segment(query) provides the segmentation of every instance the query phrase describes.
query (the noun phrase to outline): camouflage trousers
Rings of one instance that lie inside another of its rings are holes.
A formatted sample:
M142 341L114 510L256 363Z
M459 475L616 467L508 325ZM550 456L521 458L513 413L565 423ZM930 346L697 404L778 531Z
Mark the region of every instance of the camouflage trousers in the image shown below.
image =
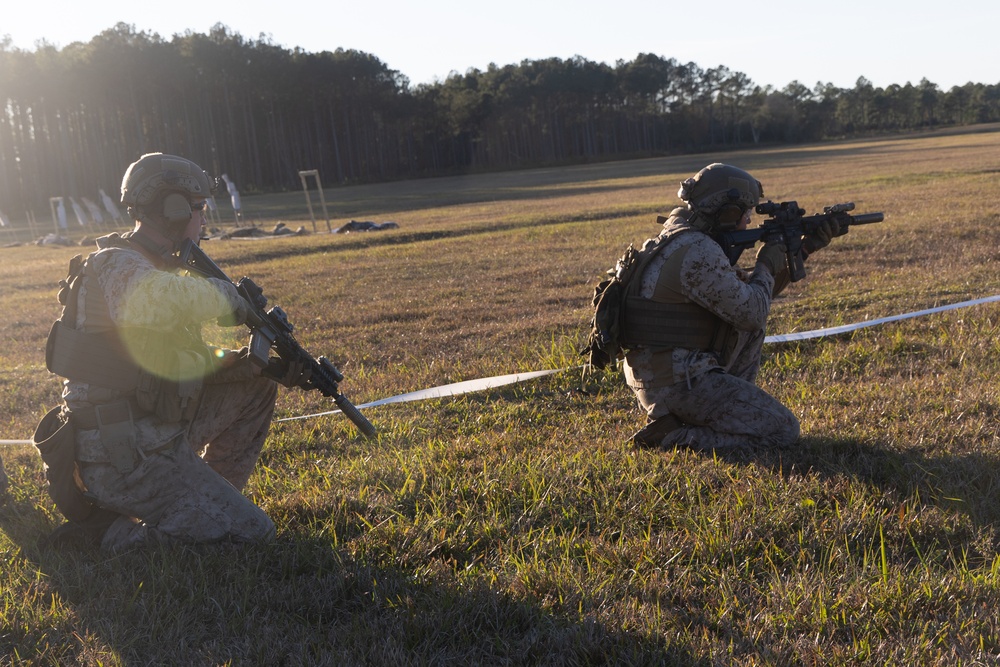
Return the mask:
M634 389L640 407L645 410L650 421L673 414L683 425L665 435L662 446L682 446L705 450L758 446L786 446L797 442L801 426L795 415L777 400L755 384L765 333L761 331L749 341L727 372L714 370L666 387L649 389Z
M266 439L277 393L277 385L269 379L257 377L251 380L205 385L196 415L187 428L162 444L142 443L142 436L158 430L143 428L140 420L136 427L138 459L133 470L125 472L108 462L80 462L81 476L88 490L103 507L122 514L108 529L100 546L107 551L118 551L147 542L179 542L200 543L228 540L239 542L265 541L274 538L275 526L267 514L241 493L252 472ZM81 447L81 439L97 431L78 433L78 451Z

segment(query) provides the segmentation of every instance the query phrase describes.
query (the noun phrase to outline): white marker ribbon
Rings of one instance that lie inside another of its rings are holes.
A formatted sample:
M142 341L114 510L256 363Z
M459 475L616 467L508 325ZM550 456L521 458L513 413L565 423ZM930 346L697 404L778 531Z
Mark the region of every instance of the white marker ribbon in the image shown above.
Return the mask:
M941 312L993 302L1000 301L1000 295L996 295L928 309L851 324L804 332L771 336L765 337L765 343L789 342L845 333L876 325L908 319Z
M391 404L454 396L522 382L570 370L570 368L519 373L458 382L381 399L355 407L362 409ZM882 324L988 303L1000 301L1000 295L994 295L933 308L840 326L795 333L770 336L765 337L765 343L776 343L797 341L836 335ZM273 420L279 422L301 420L340 413L338 409L312 414ZM31 444L32 440L0 440L0 445Z
M504 375L458 382L381 399L368 403L356 406L359 410L382 405L415 401L452 396L486 390L492 388L526 381L537 378L555 374L568 369L557 369ZM341 413L340 409L313 414L279 419L273 421L281 422L305 419Z

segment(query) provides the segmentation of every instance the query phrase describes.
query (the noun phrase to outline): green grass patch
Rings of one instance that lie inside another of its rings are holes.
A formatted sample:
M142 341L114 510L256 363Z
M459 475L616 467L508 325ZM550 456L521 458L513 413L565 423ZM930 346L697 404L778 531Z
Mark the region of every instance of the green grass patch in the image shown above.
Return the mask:
M13 487L0 512L0 664L192 664L913 665L993 665L1000 655L1000 460L997 425L1000 414L1000 306L991 304L878 326L838 336L766 347L760 383L801 417L804 435L794 448L727 455L634 451L625 441L643 421L618 370L586 375L579 369L593 286L624 248L656 233L655 214L673 207L678 182L711 160L731 161L754 172L774 200L794 199L811 211L852 199L860 212L885 211L885 223L856 228L808 262L809 275L774 303L769 334L836 326L994 294L1000 230L993 204L1000 133L891 139L331 189L326 195L336 219L394 220L400 228L376 233L207 242L204 247L234 278L249 274L288 313L305 348L330 357L347 376L342 388L356 404L451 382L531 370L568 369L550 377L457 397L376 407L365 412L380 430L376 441L365 441L341 415L275 423L247 493L275 519L279 539L266 547L167 547L117 556L40 550L36 541L60 521L44 490L40 461L29 446L6 447L2 453ZM55 288L76 248L18 247L0 249L0 330L6 343L0 355L1 438L26 439L45 410L58 401L59 383L44 369L44 339L58 312ZM246 197L246 210L311 228L301 192ZM282 391L276 416L290 417L332 409L321 396ZM208 338L234 345L243 342L233 330L209 329Z

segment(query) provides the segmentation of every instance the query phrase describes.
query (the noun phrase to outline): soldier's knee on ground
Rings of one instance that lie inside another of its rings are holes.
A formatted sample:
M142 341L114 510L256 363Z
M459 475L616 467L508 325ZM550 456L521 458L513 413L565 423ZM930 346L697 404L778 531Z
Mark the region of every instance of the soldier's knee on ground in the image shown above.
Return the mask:
M238 526L231 526L229 530L201 531L194 527L189 533L169 533L129 517L122 517L108 528L100 544L102 551L114 554L145 546L178 542L195 543L206 543L230 541L237 543L253 543L274 541L276 530L273 521L262 511L253 518Z
M789 411L785 416L785 418L776 422L771 437L771 445L779 447L785 447L793 445L799 440L801 427L798 419Z
M800 422L795 418L791 423L788 424L784 436L783 445L788 446L794 444L799 440L801 432Z

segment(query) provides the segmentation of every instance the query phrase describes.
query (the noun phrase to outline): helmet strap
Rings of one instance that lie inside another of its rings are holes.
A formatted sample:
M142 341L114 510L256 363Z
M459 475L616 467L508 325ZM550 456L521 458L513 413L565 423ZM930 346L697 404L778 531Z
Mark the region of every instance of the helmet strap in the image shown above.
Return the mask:
M162 240L157 239L150 235L149 230L140 225L135 231L128 235L128 240L138 246L140 250L162 265L171 266L175 264L177 259L175 254L178 250L179 243L162 234L157 234Z
M714 230L715 224L711 218L701 211L690 209L686 209L691 212L686 216L688 224L702 232L711 234Z
M147 233L152 232L169 240L175 249L192 215L192 210L188 199L180 193L168 191L160 194L147 205L135 208L133 212L133 217L147 227Z

